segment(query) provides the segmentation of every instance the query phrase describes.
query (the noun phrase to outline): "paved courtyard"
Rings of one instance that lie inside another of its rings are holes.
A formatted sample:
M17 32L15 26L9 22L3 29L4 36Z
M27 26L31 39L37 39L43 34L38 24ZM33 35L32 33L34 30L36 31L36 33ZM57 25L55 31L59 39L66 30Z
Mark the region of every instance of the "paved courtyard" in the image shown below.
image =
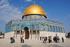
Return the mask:
M15 37L15 43L11 44L10 42L10 38L8 38L12 35L10 34L11 35L7 34L6 35L4 39L0 39L0 47L70 47L70 39L66 39L64 43L60 42L61 43L53 43L55 42L50 43L46 42L48 43L42 43L42 41L38 40L32 40L34 39L30 40L32 39L26 40L25 39L24 43L20 43L20 40L19 35L16 39Z

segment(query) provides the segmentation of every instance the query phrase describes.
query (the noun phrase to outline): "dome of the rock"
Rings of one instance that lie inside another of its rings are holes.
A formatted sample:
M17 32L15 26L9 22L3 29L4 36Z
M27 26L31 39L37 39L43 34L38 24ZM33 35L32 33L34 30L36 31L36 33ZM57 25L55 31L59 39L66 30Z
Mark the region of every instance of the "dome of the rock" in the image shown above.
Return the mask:
M46 16L46 14L42 7L37 5L31 5L24 10L24 14L22 15L27 16L35 14L35 15L38 14L42 16Z

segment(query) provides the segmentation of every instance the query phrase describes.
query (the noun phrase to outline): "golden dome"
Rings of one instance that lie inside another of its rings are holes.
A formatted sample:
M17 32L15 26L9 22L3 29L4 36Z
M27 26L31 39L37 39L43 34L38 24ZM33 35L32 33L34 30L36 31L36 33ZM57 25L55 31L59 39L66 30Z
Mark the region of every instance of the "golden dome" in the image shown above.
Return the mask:
M38 14L42 16L46 16L45 12L41 6L36 5L32 5L28 7L24 10L24 16L27 16L31 14Z

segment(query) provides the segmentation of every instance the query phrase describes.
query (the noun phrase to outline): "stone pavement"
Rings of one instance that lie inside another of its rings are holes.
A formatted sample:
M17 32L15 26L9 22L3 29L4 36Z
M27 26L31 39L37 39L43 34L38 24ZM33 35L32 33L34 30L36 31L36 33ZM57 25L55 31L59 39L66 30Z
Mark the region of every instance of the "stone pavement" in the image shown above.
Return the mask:
M62 43L43 43L39 40L25 40L25 42L24 43L20 43L20 41L18 41L12 44L10 42L7 38L6 40L4 39L0 39L0 47L70 47L70 40L68 38L66 42ZM17 40L18 40L18 39L17 38Z
M20 39L18 35L18 38L15 38L15 43L11 44L10 42L10 38L12 34L7 34L4 39L0 39L0 47L70 47L70 39L66 39L64 43L60 42L61 43L53 43L55 42L49 43L48 42L46 43L41 42L43 41L30 39L29 40L25 40L24 43L20 43Z

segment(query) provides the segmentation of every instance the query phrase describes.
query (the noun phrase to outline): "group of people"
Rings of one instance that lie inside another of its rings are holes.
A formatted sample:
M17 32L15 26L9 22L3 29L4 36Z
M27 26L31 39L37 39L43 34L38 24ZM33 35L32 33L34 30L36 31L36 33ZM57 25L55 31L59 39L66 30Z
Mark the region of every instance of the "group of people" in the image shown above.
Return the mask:
M58 37L56 33L56 37L55 35L52 40L51 36L45 37L40 37L40 41L41 40L43 39L43 43L46 43L48 40L48 43L52 43L54 41L56 43L60 42L60 40L59 35ZM14 37L10 37L10 43L15 43L15 38ZM24 41L23 37L24 36L20 37L20 42L23 43L24 43ZM64 42L64 38L63 37L61 38L62 42ZM25 39L26 39L26 38L25 37Z
M15 43L15 38L14 37L10 37L10 43ZM23 43L24 43L24 41L23 37L24 36L20 37L20 42Z
M50 35L47 39L47 37L43 37L43 44L44 42L45 44L47 40L49 44L50 43L52 42L52 39ZM57 35L53 37L53 41L56 43L58 43L60 40L59 35L58 37ZM63 37L61 38L62 42L64 42L64 38ZM40 41L42 38L42 37L40 37Z

